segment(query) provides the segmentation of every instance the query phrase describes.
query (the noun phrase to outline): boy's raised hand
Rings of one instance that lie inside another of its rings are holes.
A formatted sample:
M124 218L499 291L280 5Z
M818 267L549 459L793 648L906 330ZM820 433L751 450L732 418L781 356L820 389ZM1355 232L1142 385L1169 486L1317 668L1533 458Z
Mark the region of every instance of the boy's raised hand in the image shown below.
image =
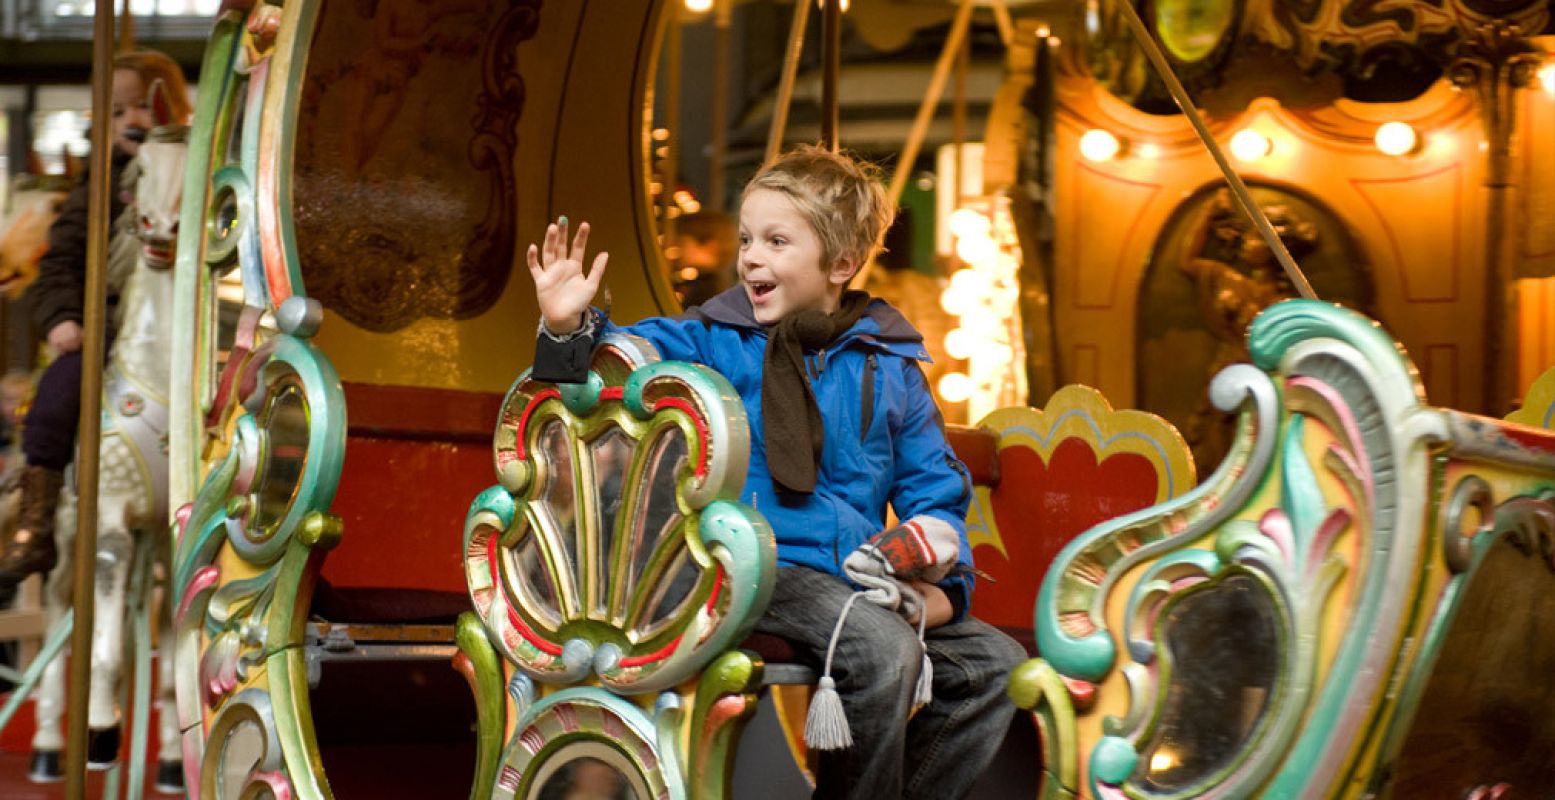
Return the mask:
M548 226L542 245L538 248L532 243L527 252L527 263L535 284L538 304L547 329L556 334L571 333L581 326L582 315L597 294L609 255L604 252L598 253L587 275L583 270L583 260L590 228L587 222L581 223L569 249L567 245L568 225L566 217Z

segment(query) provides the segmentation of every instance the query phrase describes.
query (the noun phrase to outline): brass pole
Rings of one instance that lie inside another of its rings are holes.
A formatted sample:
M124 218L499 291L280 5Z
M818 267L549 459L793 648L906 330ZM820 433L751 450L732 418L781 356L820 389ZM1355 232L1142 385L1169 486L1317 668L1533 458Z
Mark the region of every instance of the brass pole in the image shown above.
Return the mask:
M825 0L822 29L823 41L823 77L821 135L823 145L835 153L839 148L839 114L838 83L840 72L841 26L841 0Z
M933 72L929 86L924 96L894 172L890 188L892 204L898 202L909 178L936 108L957 52L968 29L973 9L972 0L961 0L957 13Z
M806 30L809 5L808 0L795 0L793 14L783 68L778 91L774 104L764 163L774 160L781 149L799 61L802 52L804 35Z
M715 11L715 33L713 95L710 107L711 122L708 206L712 209L720 212L724 210L725 196L725 163L727 151L727 112L728 78L732 32L732 0L716 0Z
M958 49L954 77L952 112L952 137L954 162L952 170L952 210L960 209L965 197L964 186L964 173L966 113L966 83L970 52L969 40L964 38Z
M1005 48L1012 46L1015 37L1013 22L1005 0L992 0L991 4L993 9L995 19L1002 43Z
M128 52L135 49L135 30L133 14L131 10L130 0L122 0L120 15L121 23L119 33L119 40L118 51L123 52Z
M1543 54L1523 36L1519 27L1502 19L1481 25L1475 36L1460 46L1458 57L1449 67L1448 76L1457 88L1475 93L1485 134L1486 168L1483 184L1486 190L1485 277L1484 407L1486 414L1497 417L1507 413L1516 400L1519 344L1516 327L1520 312L1516 268L1516 237L1509 234L1509 196L1516 186L1513 164L1513 144L1516 128L1518 91L1532 83Z
M1141 47L1218 166L1222 172L1242 210L1249 217L1299 293L1303 298L1316 299L1315 292L1241 179L1231 166L1202 119L1186 90L1172 71L1155 41L1146 28L1130 2L1117 3Z
M74 572L75 627L72 634L66 754L66 796L71 800L85 800L88 719L87 700L91 674L91 635L94 625L94 591L96 555L101 396L105 341L106 267L110 205L111 94L114 35L114 8L112 0L96 0L93 42L91 160L83 337L80 417L77 462L78 493Z

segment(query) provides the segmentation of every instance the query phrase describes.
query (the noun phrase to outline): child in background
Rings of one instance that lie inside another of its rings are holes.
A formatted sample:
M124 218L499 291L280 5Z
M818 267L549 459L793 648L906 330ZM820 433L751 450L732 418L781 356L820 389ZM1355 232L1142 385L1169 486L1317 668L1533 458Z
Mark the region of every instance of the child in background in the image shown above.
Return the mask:
M964 797L996 752L1015 710L1004 694L1009 671L1027 655L1015 641L970 615L971 557L964 528L971 483L944 438L941 419L920 368L927 357L920 334L889 304L845 287L876 250L894 214L878 174L869 166L817 147L802 147L766 166L744 189L739 218L738 284L685 315L617 327L591 306L606 267L606 253L584 272L588 225L581 224L570 244L566 218L548 227L543 243L526 254L542 314L534 377L557 382L583 381L596 334L619 331L646 338L665 358L705 364L725 375L743 399L750 425L751 458L741 497L761 510L777 536L779 568L773 599L756 629L785 638L825 669L807 730L807 740L820 751L816 797ZM904 522L885 530L887 503Z
M47 573L58 561L54 532L55 513L66 467L74 457L80 407L82 345L88 216L88 181L84 181L67 198L49 232L49 248L39 263L39 276L27 291L33 318L57 357L39 378L34 401L28 413L22 439L27 464L21 475L22 494L19 531L0 555L0 593L9 590L33 573ZM150 106L152 84L161 80L175 120L186 121L191 112L187 88L180 66L169 57L156 51L138 50L119 53L114 59L112 98L112 152L110 160L110 263L116 263L111 251L138 248L132 207L133 185L121 180L154 122ZM107 301L109 321L117 302L117 287L110 283Z

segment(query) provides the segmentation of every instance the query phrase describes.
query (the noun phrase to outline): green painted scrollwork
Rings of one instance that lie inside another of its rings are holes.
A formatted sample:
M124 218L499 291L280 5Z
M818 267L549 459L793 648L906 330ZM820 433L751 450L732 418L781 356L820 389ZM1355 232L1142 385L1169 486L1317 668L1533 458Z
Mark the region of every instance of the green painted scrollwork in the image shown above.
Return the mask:
M725 378L698 365L659 361L651 347L630 337L610 337L597 346L588 381L559 387L521 376L505 400L493 443L499 484L480 493L467 514L463 541L468 588L487 643L475 643L472 616L462 624L468 676L482 674L476 655L489 647L506 659L514 715L491 788L491 797L528 796L542 787L574 780L573 771L606 771L642 796L719 798L726 796L738 733L754 711L762 664L748 653L732 650L765 608L775 576L775 541L760 514L733 500L744 478L749 443L743 406ZM481 762L504 726L482 721ZM477 769L477 795L487 774L483 765ZM477 686L477 704L490 689Z
M320 4L307 2L224 4L206 52L190 147L175 289L175 350L188 356L174 362L175 384L187 388L173 403L171 495L180 500L174 568L179 713L185 739L187 783L206 797L286 796L317 799L331 796L314 739L301 643L313 587L325 553L341 538L341 521L329 512L342 467L346 427L344 398L335 368L311 342L323 310L303 290L287 238L285 196L290 128L308 27ZM225 755L230 737L256 730L264 755L243 786L229 785L214 770L231 771ZM218 284L235 268L242 281L242 303L236 314L218 314ZM217 372L218 319L238 318L225 362Z
M775 570L775 543L761 516L731 499L743 480L746 452L744 412L724 378L702 367L674 362L650 363L625 371L623 350L605 347L593 380L562 391L524 376L508 395L496 437L496 465L503 484L479 495L466 519L466 569L472 601L500 651L538 681L575 682L591 674L612 690L631 693L658 691L680 684L745 635L767 601ZM615 372L629 376L612 389L598 376Z

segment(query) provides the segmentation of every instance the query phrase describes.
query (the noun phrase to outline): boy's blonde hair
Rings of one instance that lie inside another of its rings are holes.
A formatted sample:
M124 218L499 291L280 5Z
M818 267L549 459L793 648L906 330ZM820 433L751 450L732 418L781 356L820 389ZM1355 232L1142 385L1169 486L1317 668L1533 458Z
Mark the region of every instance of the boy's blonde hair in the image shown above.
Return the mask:
M745 187L741 201L756 189L766 189L784 193L807 220L822 245L822 266L828 268L844 257L852 259L856 267L862 267L876 251L895 214L894 204L890 201L878 167L848 154L836 153L815 145L802 145L781 155L766 165Z

